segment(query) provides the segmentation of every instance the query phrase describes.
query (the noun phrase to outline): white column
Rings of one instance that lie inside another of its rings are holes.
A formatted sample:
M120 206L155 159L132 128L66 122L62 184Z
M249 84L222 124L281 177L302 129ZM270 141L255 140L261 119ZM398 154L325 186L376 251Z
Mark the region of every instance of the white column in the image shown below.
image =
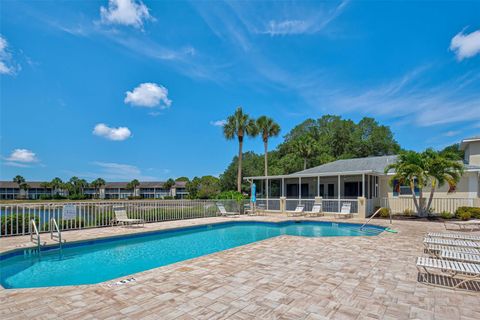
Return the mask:
M362 177L362 197L365 197L365 175L363 172Z
M337 195L338 200L340 200L340 195L341 189L340 182L341 184L340 179L341 181L340 176L341 175L336 176L338 177L337 193Z
M299 191L299 199L301 202L301 177L299 177L299 187L298 185Z
M269 200L268 202L269 196L269 181L268 176L265 181L266 185L266 190L265 188L266 196L266 208L268 211L268 206Z
M317 197L321 196L320 195L320 176L318 176L317 179Z
M283 177L282 176L282 180L281 193L282 197L285 197L285 182Z

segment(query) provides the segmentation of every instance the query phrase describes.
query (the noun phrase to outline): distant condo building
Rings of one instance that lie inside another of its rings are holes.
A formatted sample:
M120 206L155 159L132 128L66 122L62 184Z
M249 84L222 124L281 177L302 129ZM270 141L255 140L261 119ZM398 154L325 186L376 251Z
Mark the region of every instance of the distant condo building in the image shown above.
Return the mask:
M97 189L92 187L87 187L83 189L83 194L90 199L96 198L103 199L127 199L130 197L139 197L149 199L160 199L166 197L172 197L178 199L184 199L188 194L186 190L186 182L182 181L178 181L170 188L164 188L165 182L140 182L140 184L135 190L127 188L129 182L108 182L102 187ZM27 181L28 188L25 190L20 188L17 183L10 181L0 181L0 200L27 199L33 200L45 197L52 197L56 194L63 196L68 196L68 191L62 189L56 190L44 187L44 182L32 181Z

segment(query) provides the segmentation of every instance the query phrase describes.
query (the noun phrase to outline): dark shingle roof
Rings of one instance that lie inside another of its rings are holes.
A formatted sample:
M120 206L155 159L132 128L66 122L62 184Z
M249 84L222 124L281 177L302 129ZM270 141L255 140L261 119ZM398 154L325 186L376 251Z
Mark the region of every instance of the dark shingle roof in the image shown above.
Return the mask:
M350 159L339 160L328 163L315 167L298 172L294 173L293 175L323 174L328 173L351 172L368 171L372 171L380 173L383 173L386 166L395 162L397 158L396 154L389 156L385 156L373 157Z

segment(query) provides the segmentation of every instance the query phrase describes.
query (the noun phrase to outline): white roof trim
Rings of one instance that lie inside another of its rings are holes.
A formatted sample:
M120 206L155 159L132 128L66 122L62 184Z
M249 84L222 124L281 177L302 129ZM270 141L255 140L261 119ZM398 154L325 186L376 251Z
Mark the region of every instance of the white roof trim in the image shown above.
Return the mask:
M385 175L384 173L376 172L378 171L368 170L362 170L360 171L354 171L336 172L332 172L312 174L313 173L307 174L294 174L296 173L286 175L266 176L259 176L245 177L242 179L247 180L259 180L266 179L297 178L301 178L329 176L336 176L341 175L339 176L352 175L370 174L377 175Z

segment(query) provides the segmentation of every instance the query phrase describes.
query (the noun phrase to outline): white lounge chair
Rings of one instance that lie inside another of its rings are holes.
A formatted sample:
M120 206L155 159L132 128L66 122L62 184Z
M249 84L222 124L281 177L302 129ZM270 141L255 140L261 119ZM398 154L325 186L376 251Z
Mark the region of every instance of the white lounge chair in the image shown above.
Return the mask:
M451 230L446 226L450 224L458 227L459 230L463 230L472 231L476 229L480 230L480 220L478 219L473 219L475 220L461 221L444 221L444 225L446 230Z
M478 235L474 235L455 233L435 233L431 232L427 234L427 237L444 238L458 239L465 240L476 241L480 241L480 236Z
M313 207L312 205L312 209L309 213L308 211L309 215L310 216L323 216L322 204L320 203L314 203Z
M223 204L224 203L216 203L217 207L219 210L222 216L229 217L234 217L239 215L239 213L237 212L228 212Z
M447 250L442 250L440 253L439 258L443 259L460 261L463 262L476 263L480 263L480 255L463 253Z
M435 238L431 238L427 237L425 238L424 239L424 244L434 244L446 246L462 247L475 248L480 248L480 243L475 242L471 241L461 240L456 239L456 240L449 239Z
M422 272L422 268L428 276L433 274L428 270L432 269L440 271L441 274L446 276L452 279L461 280L453 287L457 288L461 285L467 282L480 280L480 264L470 263L438 259L427 257L417 257L416 267L421 275L422 273L424 281L428 283L427 278Z
M457 247L447 246L435 244L425 244L425 252L436 256L440 256L442 250L452 251L460 253L469 254L480 255L480 249L471 248L465 247Z
M351 203L349 202L346 202L342 203L341 211L339 213L335 213L335 218L342 218L353 217L353 215L351 212Z
M125 207L113 207L113 211L115 216L114 221L115 222L124 226L127 225L131 225L130 226L135 224L140 225L141 223L143 228L145 223L144 219L132 219L128 218Z
M302 204L298 204L295 209L295 210L289 213L288 215L291 216L303 216L304 214L304 210L305 206Z

